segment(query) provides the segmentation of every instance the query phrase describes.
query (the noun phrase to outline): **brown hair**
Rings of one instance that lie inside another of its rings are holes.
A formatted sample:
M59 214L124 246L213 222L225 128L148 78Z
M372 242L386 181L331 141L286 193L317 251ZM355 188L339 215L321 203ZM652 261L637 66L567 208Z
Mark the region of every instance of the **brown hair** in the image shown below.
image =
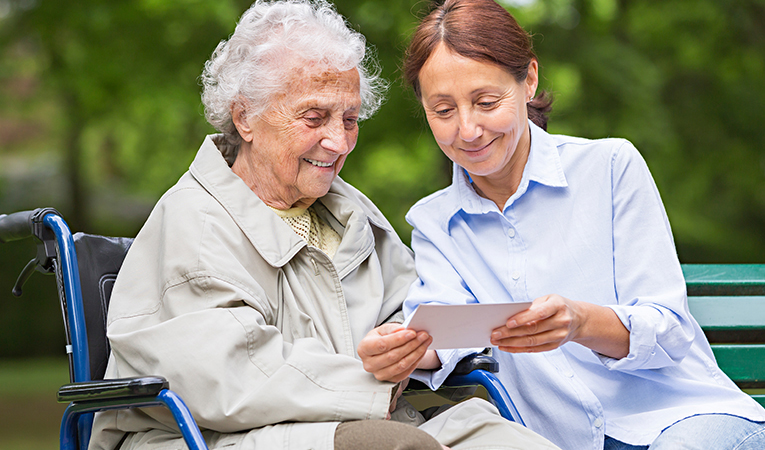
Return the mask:
M434 8L421 22L415 32L405 55L404 66L404 77L412 87L417 97L421 97L419 74L426 61L441 42L450 50L464 57L495 64L506 70L520 83L526 79L530 62L537 58L533 51L531 37L526 31L522 29L512 15L492 0L446 0L440 6L437 1ZM552 99L545 91L541 91L532 101L527 104L529 118L541 128L546 129L548 114L552 108Z

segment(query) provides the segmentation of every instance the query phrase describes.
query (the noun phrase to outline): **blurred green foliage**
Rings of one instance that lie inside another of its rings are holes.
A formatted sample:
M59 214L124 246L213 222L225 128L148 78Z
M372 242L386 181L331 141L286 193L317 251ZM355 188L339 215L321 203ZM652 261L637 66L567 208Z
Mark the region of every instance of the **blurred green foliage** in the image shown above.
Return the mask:
M198 80L203 65L219 41L228 37L250 0L84 0L73 3L61 0L0 0L0 212L47 206L59 208L73 229L113 235L134 235L158 198L187 168L204 135L213 131L203 118ZM765 82L765 4L760 0L506 0L502 1L532 35L541 66L542 86L556 97L549 131L593 138L618 135L634 142L650 165L672 223L679 255L683 262L763 262L765 258ZM410 230L402 216L416 200L449 184L450 164L436 147L414 97L400 81L400 60L413 27L428 5L425 0L337 0L335 5L374 47L391 87L387 101L377 116L363 123L358 144L341 174L376 202L408 243ZM0 356L25 356L58 352L63 342L52 278L33 278L23 300L12 299L9 293L15 277L34 252L31 242L0 246Z
M67 358L60 356L56 358L46 357L42 358L14 360L0 359L0 437L0 450L45 450L58 448L59 442L58 430L66 404L57 403L55 393L61 385L69 381Z

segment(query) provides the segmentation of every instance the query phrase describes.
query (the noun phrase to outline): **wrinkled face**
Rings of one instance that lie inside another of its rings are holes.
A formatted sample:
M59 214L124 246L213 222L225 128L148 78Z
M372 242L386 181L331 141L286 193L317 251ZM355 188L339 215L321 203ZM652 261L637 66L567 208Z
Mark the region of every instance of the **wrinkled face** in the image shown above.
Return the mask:
M307 66L295 70L286 84L285 93L275 96L266 112L259 116L247 117L239 122L235 121L244 141L237 160L232 168L267 205L280 209L286 209L292 206L306 207L327 193L331 184L341 169L347 156L355 146L358 134L357 121L361 105L359 76L356 68L342 72L324 67Z
M499 66L467 58L453 52L440 43L423 66L419 74L422 102L430 128L441 150L452 160L464 168L474 177L502 177L513 165L513 158L521 155L516 149L525 147L528 151L529 137L526 102L534 95L536 87L536 62L529 66L529 75L524 82L518 83L512 75Z

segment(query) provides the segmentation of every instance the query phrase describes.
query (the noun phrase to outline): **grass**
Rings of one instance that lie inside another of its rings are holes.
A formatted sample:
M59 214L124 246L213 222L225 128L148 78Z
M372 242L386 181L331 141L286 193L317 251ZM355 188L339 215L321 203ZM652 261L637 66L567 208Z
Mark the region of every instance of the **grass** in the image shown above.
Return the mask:
M0 450L47 450L59 448L59 439L58 435L60 420L66 405L57 403L56 396L57 389L69 380L67 359L63 358L44 358L40 359L16 360L0 360Z

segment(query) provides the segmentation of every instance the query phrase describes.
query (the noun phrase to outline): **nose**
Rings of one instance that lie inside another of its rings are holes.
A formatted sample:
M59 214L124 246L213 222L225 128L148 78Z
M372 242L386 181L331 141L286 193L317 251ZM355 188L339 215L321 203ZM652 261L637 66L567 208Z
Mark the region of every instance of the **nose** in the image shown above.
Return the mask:
M325 149L332 152L340 154L348 153L353 148L349 144L349 140L347 134L350 132L344 128L343 120L330 120L324 127L324 136L320 142L321 146Z
M468 109L459 112L459 138L466 142L470 142L481 136L483 131L481 126L474 120L472 111Z

